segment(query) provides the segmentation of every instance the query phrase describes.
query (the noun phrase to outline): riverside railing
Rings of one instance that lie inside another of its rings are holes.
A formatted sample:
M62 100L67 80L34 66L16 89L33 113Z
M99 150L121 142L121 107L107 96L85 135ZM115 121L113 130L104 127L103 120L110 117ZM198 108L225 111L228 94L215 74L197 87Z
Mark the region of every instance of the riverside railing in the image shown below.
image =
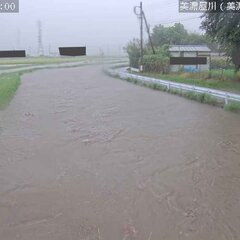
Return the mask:
M225 101L225 105L229 103L229 101L233 101L240 102L240 95L224 91L216 90L208 88L201 87L185 84L177 83L170 81L162 80L149 77L142 76L135 74L134 74L127 72L127 68L110 68L106 70L110 75L120 77L118 78L125 79L132 79L145 83L155 83L166 87L168 90L173 89L177 89L182 91L186 91L205 94L208 94L219 99L221 99Z

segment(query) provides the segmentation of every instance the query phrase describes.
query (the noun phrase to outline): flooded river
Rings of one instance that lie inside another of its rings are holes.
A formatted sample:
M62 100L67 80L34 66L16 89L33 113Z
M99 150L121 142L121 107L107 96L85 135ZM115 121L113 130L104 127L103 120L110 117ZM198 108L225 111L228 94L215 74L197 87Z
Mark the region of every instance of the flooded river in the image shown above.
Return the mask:
M172 95L148 89L106 76L97 65L70 69L41 70L23 76L21 85L14 99L8 108L0 113L0 240L7 240L148 240L240 240L240 116L226 112L219 108L205 105Z

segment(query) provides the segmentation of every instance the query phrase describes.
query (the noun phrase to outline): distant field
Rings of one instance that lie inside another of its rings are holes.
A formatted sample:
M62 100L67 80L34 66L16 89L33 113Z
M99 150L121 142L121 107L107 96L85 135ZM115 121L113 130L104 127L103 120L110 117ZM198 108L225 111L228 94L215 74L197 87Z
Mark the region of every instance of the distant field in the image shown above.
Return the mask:
M84 56L80 57L37 57L17 58L0 58L0 71L2 70L6 70L16 68L34 65L44 65L51 64L70 63L88 61L96 61L100 62L105 61L116 61L114 60L122 61L126 61L126 58L122 57L110 57L90 56Z
M28 64L35 65L48 64L60 63L73 62L83 61L88 60L95 59L98 57L90 57L84 56L82 57L36 57L18 58L0 58L0 66L3 65L9 65Z
M29 65L22 64L24 65L20 64L19 64L17 65L0 65L0 71L3 70L10 70L16 68L20 68L18 67L22 66L20 67L29 66Z

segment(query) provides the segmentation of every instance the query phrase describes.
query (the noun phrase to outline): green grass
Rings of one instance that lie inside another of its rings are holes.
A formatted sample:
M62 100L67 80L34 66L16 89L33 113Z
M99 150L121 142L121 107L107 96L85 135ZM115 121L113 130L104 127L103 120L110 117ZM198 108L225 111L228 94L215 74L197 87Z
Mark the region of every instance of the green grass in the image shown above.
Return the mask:
M36 57L16 58L1 58L0 61L0 67L4 67L4 65L14 65L22 65L20 64L26 65L24 64L33 65L54 64L60 63L79 62L89 60L100 60L98 61L105 60L117 60L122 58L116 57L102 57L104 58L97 56L81 56L79 57Z
M240 80L240 76L239 73L235 74L234 70L230 69L224 70L226 69L220 70L222 69L213 69L215 70L211 70L211 77L214 79L225 81L232 80Z
M0 65L0 71L3 70L11 70L16 68L16 66L14 65L11 66L7 65ZM25 66L29 66L27 65L22 65ZM19 66L18 65L18 67L19 67Z
M237 113L240 113L240 103L232 102L233 103L226 104L224 107L225 110Z
M50 64L59 63L74 62L86 60L88 60L92 58L90 57L82 56L84 57L36 57L18 58L4 58L0 59L0 65L9 65L28 64L33 65Z
M221 70L214 70L210 73L212 74L211 78L207 78L209 77L207 73L175 73L168 74L152 73L144 73L141 75L152 77L159 79L172 81L174 82L188 84L203 87L221 90L237 93L240 93L240 81L234 80L236 78L233 70L225 70L223 74L223 78L221 79L222 74Z
M17 89L20 84L20 78L21 74L19 73L13 73L9 74L4 74L0 75L0 110L4 109L10 102L14 96Z

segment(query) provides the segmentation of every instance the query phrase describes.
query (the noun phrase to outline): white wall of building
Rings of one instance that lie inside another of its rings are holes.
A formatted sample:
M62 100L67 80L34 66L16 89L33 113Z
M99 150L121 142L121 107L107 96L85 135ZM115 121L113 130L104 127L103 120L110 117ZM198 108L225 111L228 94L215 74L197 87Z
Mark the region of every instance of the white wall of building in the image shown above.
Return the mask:
M170 55L172 57L198 57L196 56L203 57L207 57L207 64L205 65L171 65L170 67L170 71L172 72L176 72L181 71L185 67L194 69L197 68L197 70L201 72L205 72L210 70L210 53L205 52L207 53L201 52L202 53L192 52L183 52L183 55L181 55L181 52L171 52Z

